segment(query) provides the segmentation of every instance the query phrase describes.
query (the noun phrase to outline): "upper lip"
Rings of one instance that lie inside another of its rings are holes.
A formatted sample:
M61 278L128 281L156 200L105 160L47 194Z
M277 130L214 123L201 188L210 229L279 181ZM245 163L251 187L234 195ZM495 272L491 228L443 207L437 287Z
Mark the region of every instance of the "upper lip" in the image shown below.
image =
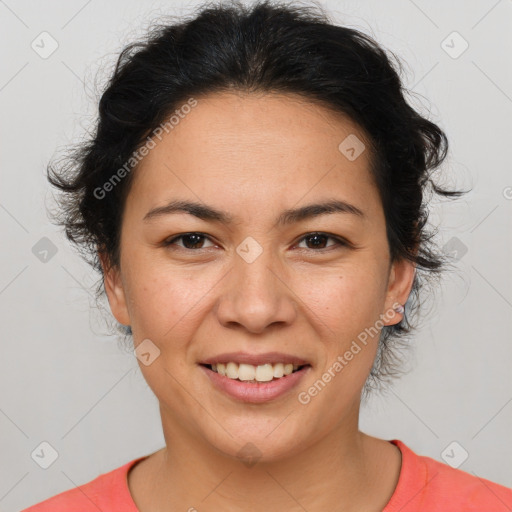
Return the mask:
M217 355L204 360L199 364L213 364L233 362L240 364L248 364L256 366L266 364L281 363L286 364L303 365L310 364L305 360L296 356L279 352L270 352L258 354L253 354L245 352L230 352Z

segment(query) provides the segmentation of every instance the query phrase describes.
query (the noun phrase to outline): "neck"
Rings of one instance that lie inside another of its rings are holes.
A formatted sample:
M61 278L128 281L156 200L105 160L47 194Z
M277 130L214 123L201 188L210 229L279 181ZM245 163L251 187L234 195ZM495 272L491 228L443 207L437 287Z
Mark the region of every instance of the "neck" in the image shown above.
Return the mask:
M292 453L267 458L253 446L253 460L233 457L216 450L200 436L176 423L166 409L161 409L166 447L149 457L143 476L129 482L134 500L141 511L152 510L162 511L206 509L214 511L237 512L248 510L263 510L267 512L317 510L382 510L396 487L400 470L400 454L398 448L388 442L368 436L357 429L357 414L330 431L329 435L315 440L307 447L295 446ZM245 451L251 453L250 445L246 444Z

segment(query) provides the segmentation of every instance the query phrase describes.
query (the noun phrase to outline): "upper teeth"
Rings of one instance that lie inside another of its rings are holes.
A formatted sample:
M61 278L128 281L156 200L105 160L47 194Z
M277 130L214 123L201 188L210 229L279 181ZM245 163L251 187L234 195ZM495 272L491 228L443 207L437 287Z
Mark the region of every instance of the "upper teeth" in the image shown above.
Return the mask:
M270 381L274 378L279 378L290 374L299 368L299 365L278 363L274 364L265 364L257 366L243 363L239 364L235 362L229 362L225 364L224 363L212 364L212 369L221 375L234 379L238 379L242 381L249 381L254 380L262 382Z

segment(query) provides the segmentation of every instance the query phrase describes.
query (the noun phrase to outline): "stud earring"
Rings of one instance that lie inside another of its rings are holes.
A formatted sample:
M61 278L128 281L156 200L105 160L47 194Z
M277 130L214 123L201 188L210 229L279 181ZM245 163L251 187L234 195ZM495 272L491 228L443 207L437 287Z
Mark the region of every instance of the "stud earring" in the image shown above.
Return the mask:
M393 308L395 312L399 313L400 314L404 313L404 306L400 304L399 304Z

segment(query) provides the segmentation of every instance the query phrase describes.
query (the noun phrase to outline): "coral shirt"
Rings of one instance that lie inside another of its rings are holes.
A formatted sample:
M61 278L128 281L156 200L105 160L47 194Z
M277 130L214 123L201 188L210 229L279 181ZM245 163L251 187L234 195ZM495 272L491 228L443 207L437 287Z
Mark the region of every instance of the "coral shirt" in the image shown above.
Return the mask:
M402 452L402 465L397 486L383 512L508 512L512 510L512 489L475 476L425 456L419 456L399 440L391 440ZM130 468L145 457L139 457L81 486L61 493L20 512L99 512L139 512L130 494L127 482L127 475Z

